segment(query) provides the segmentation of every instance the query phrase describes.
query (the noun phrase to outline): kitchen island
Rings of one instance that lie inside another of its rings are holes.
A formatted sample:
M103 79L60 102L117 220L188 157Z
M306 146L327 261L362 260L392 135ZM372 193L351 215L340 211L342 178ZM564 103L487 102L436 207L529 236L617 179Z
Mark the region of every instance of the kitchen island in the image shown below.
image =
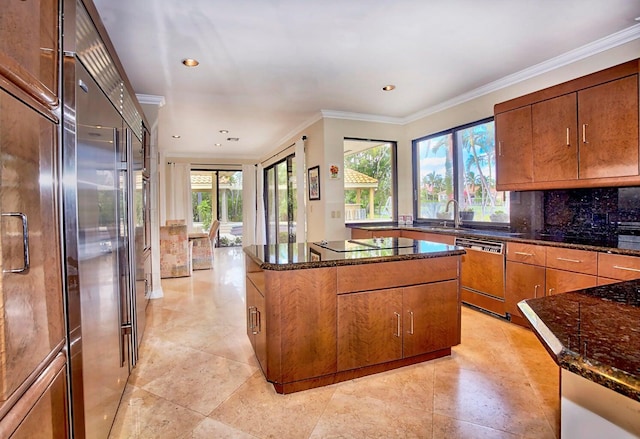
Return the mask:
M640 436L640 281L634 280L519 302L519 306L536 334L552 357L561 368L561 429L563 438L597 438L601 437L636 438Z
M449 355L453 346L460 343L460 314L459 265L464 249L449 245L405 238L379 238L315 243L250 246L244 249L246 266L247 332L265 377L279 393L288 393L326 385Z

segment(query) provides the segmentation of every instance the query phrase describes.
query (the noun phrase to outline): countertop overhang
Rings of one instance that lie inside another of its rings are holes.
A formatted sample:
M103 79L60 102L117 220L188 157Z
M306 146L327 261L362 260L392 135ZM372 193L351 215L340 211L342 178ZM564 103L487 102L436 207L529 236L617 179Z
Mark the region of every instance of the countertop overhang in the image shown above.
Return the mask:
M557 364L567 370L640 402L640 280L635 280L585 289L577 291L522 301L518 305L524 316L531 324L533 330Z
M293 244L261 245L248 246L243 249L246 254L264 270L290 270L364 264L462 255L466 252L462 247L406 238L384 238L384 240L371 240L373 245L366 245L370 240L331 241L319 243L310 242Z

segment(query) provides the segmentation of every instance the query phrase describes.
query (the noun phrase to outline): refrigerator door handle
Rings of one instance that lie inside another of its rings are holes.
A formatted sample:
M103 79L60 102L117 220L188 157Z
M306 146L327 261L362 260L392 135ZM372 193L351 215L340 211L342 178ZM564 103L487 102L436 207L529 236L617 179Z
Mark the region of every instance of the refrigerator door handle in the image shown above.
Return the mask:
M20 273L24 272L28 270L30 266L29 247L29 242L28 223L26 214L18 212L11 212L7 213L2 213L2 217L17 217L21 218L22 222L23 236L23 267L14 269L3 269L3 273Z

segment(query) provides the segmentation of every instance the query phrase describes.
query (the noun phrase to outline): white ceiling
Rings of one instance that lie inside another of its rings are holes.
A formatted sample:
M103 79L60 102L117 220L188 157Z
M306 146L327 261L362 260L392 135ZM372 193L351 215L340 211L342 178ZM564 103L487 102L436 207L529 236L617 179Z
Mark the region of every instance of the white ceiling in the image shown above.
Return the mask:
M638 24L640 0L188 0L94 0L136 94L164 96L166 104L161 110L159 147L169 156L193 156L242 159L263 157L319 115L320 110L382 116L407 120L425 110L520 71ZM187 56L201 61L197 68L185 68L180 61ZM381 86L395 83L397 90L383 93ZM240 137L240 142L227 142L226 137ZM219 134L220 129L229 129L229 134Z

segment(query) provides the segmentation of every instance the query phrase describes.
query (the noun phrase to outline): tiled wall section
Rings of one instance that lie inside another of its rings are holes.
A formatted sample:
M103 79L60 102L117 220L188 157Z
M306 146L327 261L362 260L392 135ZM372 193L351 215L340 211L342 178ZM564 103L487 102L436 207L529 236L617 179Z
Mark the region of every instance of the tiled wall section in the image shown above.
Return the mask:
M536 232L543 231L554 233L616 234L620 223L640 223L640 187L629 188L605 188L517 192L511 192L511 223L514 230L524 232Z

